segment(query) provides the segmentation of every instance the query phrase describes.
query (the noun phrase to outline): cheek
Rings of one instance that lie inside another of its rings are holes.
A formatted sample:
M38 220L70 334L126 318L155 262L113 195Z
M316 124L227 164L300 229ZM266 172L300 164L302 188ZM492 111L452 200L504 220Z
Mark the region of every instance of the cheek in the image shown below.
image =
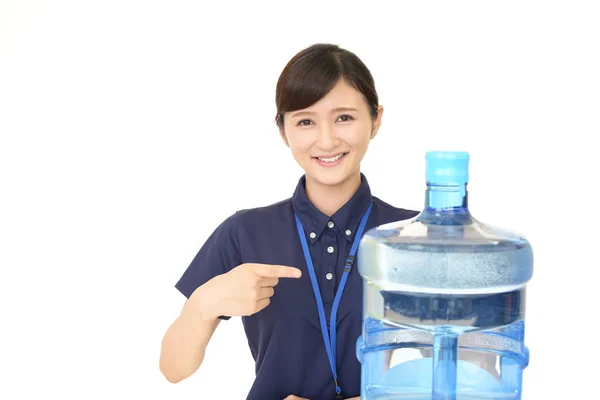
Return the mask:
M357 143L355 147L353 147L354 151L353 151L355 159L359 161L361 161L364 157L366 153L368 146L368 141L362 141L359 143Z
M363 127L361 129L352 133L352 134L347 137L346 141L352 148L355 152L360 153L364 153L367 149L370 142L370 131Z
M296 160L300 161L309 157L310 144L305 141L295 139L291 139L289 142L289 146L294 157Z
M300 155L308 152L310 149L312 143L308 135L304 135L292 133L288 135L288 140L289 146L292 151L293 155Z

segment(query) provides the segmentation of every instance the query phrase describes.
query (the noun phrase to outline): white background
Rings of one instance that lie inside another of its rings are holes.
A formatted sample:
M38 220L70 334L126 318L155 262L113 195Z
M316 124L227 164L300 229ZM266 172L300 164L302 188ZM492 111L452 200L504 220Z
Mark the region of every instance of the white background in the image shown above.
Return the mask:
M184 298L173 286L207 237L222 220L238 209L270 204L290 196L301 173L273 124L275 85L282 68L296 52L315 42L333 42L355 52L372 69L385 111L383 125L362 166L376 196L399 207L421 209L424 198L424 152L433 149L468 150L471 154L470 203L475 218L524 233L535 248L535 273L529 287L526 341L532 355L524 379L525 400L592 398L597 387L598 283L593 277L598 271L598 145L592 145L600 133L600 14L592 2L569 1L435 2L326 2L229 2L121 0L89 1L0 0L0 244L0 360L0 399L35 399L57 394L61 399L244 399L253 378L253 364L239 318L221 324L210 345L204 364L195 375L176 385L168 383L158 370L159 347L165 330L180 311Z

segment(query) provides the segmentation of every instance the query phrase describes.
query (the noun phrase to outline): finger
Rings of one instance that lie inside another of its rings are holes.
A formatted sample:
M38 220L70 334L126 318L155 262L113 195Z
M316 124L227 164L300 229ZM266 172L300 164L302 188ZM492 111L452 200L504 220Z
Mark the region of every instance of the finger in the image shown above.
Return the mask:
M260 300L256 303L255 312L256 313L267 307L270 303L270 298L265 298Z
M254 270L256 274L262 277L273 278L273 277L282 278L297 278L301 277L301 272L299 269L292 267L280 265L274 265L256 264Z
M263 299L272 297L274 293L274 289L271 287L265 287L260 289L259 289L257 298L259 299L257 300L261 300Z
M276 286L279 282L279 278L261 278L260 282L260 287L272 287Z

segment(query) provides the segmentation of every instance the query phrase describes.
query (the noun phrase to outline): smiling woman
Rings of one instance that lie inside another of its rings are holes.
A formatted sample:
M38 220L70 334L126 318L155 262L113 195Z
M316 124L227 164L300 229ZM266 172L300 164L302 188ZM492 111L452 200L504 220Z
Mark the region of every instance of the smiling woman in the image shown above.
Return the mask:
M246 209L234 213L215 230L177 282L176 287L188 298L179 317L164 335L160 362L161 370L170 382L177 382L193 374L202 363L206 347L219 322L233 316L241 316L250 349L256 363L256 377L246 400L272 400L295 399L323 400L359 398L361 369L354 350L362 328L362 279L353 265L357 245L364 232L376 226L413 217L417 212L394 207L373 196L360 166L370 142L377 135L384 110L379 104L373 78L367 68L355 54L332 44L316 44L296 54L285 67L276 86L276 121L281 137L304 172L291 198L265 207Z
M342 77L325 96L310 107L300 112L290 114L280 127L280 132L285 142L290 148L295 159L305 172L308 198L325 214L330 214L347 202L360 184L360 165L371 140L377 133L381 123L382 107L378 107L378 113L375 119L371 117L365 97ZM331 191L339 192L341 188L346 197L332 195ZM323 197L317 200L318 193ZM345 107L338 107L341 103Z

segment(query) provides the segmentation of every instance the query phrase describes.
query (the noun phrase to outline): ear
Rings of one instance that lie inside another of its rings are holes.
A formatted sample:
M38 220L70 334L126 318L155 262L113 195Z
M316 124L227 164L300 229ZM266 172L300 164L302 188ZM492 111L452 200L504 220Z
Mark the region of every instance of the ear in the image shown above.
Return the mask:
M381 125L382 121L382 117L384 109L382 105L378 106L378 114L376 118L374 120L372 126L371 139L375 138Z
M285 133L285 130L283 126L279 127L279 132L282 139L287 147L289 147L289 143Z

